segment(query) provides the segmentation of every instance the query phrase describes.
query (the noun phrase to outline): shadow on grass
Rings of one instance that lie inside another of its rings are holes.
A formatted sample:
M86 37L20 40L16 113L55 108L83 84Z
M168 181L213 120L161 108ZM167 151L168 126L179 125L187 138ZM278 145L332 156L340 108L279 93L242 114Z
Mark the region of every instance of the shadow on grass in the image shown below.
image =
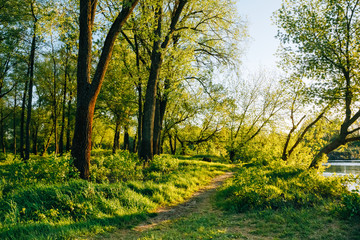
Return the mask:
M211 162L216 162L223 163L228 161L223 157L214 155L208 155L198 154L200 155L195 155L191 156L187 155L174 155L173 157L178 159L181 160L197 160L210 162L208 161L211 160Z
M77 237L93 235L103 233L112 229L124 228L129 228L140 223L149 217L155 216L153 213L142 212L144 213L138 213L120 216L105 218L99 218L80 221L68 224L68 223L61 224L47 223L38 223L20 224L5 228L0 230L0 239L73 239Z

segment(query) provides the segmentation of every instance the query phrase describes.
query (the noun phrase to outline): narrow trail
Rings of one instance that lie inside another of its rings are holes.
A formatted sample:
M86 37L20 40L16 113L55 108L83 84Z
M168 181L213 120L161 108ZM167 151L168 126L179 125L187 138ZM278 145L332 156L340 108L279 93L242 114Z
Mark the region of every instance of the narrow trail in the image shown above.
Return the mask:
M106 239L124 239L128 235L133 234L137 232L142 232L150 229L160 224L183 217L187 215L192 213L197 212L207 211L211 206L211 201L210 203L211 196L215 194L217 188L222 185L225 180L233 176L233 172L228 172L224 174L216 177L211 181L211 183L205 186L198 191L193 194L187 201L178 205L169 207L163 207L156 210L157 215L143 222L136 226L132 229L120 229L110 234Z

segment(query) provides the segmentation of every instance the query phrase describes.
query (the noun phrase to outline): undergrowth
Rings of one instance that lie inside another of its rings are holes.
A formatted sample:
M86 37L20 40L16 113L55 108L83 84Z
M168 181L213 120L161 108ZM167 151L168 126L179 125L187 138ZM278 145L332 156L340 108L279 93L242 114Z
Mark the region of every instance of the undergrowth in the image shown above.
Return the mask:
M359 194L351 195L346 186L348 179L344 177L325 177L316 170L310 170L305 167L300 166L288 165L282 161L278 161L268 162L266 165L260 164L255 160L254 162L242 165L233 179L229 180L221 189L217 195L217 201L219 206L227 210L238 212L244 212L250 210L297 208L306 208L328 203L343 203L342 207L337 209L337 212L343 212L346 216L345 209L348 208L358 213L353 213L354 216L360 212L355 206L359 207Z
M79 179L76 171L72 167L70 156L39 158L31 160L26 163L16 159L8 159L0 163L0 171L2 178L0 189L0 239L67 239L84 234L88 235L110 230L120 226L128 226L142 220L158 207L162 205L170 205L179 202L188 197L201 186L206 184L215 176L229 169L228 165L190 160L180 160L167 156L157 156L147 167L143 168L142 163L133 155L127 152L121 152L115 155L104 156L100 154L92 158L91 178L90 182Z

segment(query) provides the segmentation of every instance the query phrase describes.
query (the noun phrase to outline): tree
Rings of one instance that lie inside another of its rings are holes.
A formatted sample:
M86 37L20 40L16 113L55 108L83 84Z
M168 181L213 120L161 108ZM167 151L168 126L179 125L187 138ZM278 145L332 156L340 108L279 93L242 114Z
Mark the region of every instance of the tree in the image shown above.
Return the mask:
M285 161L289 159L296 149L304 139L305 135L323 118L328 111L331 105L323 106L317 106L321 108L321 109L317 111L319 113L308 115L310 114L304 114L305 107L309 108L310 107L307 103L307 97L305 93L305 84L301 80L297 79L287 80L285 83L286 87L285 94L288 94L290 98L289 106L291 125L291 127L286 137L285 143L283 149L281 158Z
M126 44L118 44L114 47L114 51L112 59L109 65L108 72L105 79L108 83L103 87L102 91L99 95L99 100L101 101L97 108L99 112L102 112L104 116L111 116L115 126L113 146L113 154L120 148L120 131L122 126L124 130L124 136L129 136L125 134L132 121L132 117L136 115L137 99L134 82L135 80L132 71L134 66L130 66L131 62L131 58L133 58L131 50L128 49ZM129 146L124 143L124 149L129 150Z
M282 8L278 10L275 17L279 30L278 37L285 46L283 53L283 58L287 64L291 65L292 70L302 77L315 80L317 83L312 85L314 96L322 101L335 101L343 107L343 118L341 126L337 135L327 144L322 148L314 158L309 167L317 168L321 160L324 156L342 145L354 141L360 140L360 138L352 135L360 129L353 126L360 117L360 111L357 106L359 79L358 67L360 63L360 58L359 54L360 50L359 38L360 34L360 0L340 0L336 1L324 0L315 0L317 1L304 0L298 1L293 0L284 2Z
M279 112L285 105L287 100L283 93L281 85L277 82L279 77L270 73L262 72L251 74L243 79L239 79L235 82L231 82L229 87L229 92L233 102L231 103L227 121L230 134L227 148L231 162L235 160L236 151L238 151L251 141L272 122Z
M183 1L160 1L155 12L155 18L157 22L153 32L154 37L152 42L151 55L150 59L151 63L147 85L144 106L144 113L142 131L142 140L139 155L143 160L148 161L152 159L154 152L158 152L159 138L163 122L163 116L166 111L168 94L174 81L183 81L188 77L200 77L196 72L201 72L201 68L210 68L214 67L215 63L222 64L226 64L236 59L235 53L239 53L235 47L234 40L239 40L239 29L243 29L242 25L232 19L235 15L233 1L214 1L210 0L198 1ZM170 62L173 61L173 65L181 68L183 64L193 69L193 73L186 73L174 78L170 78L161 70L166 62ZM179 62L177 58L181 54L186 55L186 60L180 57L185 62Z
M84 179L89 179L92 124L96 100L101 88L104 78L111 56L116 39L122 27L137 4L139 0L123 0L122 9L112 24L107 34L95 72L91 82L90 78L90 74L92 55L92 34L95 18L98 0L80 0L80 24L79 47L77 70L77 101L75 125L74 135L71 154L74 158L74 164L80 172L80 177Z

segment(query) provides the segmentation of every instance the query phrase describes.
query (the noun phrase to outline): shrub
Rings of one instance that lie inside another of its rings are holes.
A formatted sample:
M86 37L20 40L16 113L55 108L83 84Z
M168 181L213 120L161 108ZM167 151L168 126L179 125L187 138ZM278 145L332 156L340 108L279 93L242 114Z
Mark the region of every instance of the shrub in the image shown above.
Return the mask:
M179 165L179 160L168 155L156 155L153 160L149 163L149 166L147 171L152 172L157 172L168 173L177 169L178 169Z
M360 192L358 191L354 191L349 194L344 194L342 198L340 206L338 210L342 217L347 218L360 218Z
M130 153L127 151L121 151L114 155L94 157L92 160L91 169L91 181L96 182L118 182L137 179L142 179L142 165L136 154Z
M281 162L273 162L268 165L260 167L258 164L249 164L242 167L233 179L228 182L222 188L217 195L218 204L226 209L238 212L243 212L252 209L275 209L287 207L293 207L297 208L306 207L311 207L330 199L336 199L340 200L342 195L347 192L346 188L343 184L345 180L340 178L327 178L313 170L309 170L306 168L294 166L288 166Z

